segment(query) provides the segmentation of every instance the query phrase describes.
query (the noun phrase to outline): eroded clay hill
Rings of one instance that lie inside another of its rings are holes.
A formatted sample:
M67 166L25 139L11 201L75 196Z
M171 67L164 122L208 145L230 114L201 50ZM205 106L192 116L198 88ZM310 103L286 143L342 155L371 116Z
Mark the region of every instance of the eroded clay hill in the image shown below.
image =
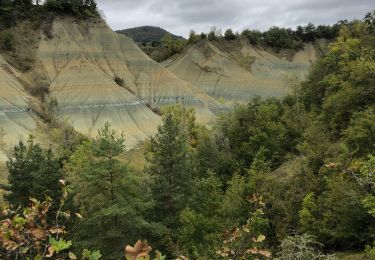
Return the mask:
M35 115L34 116L29 108L29 104L31 97L27 95L22 85L18 79L19 73L0 56L0 161L6 160L6 152L16 143L20 141L25 141L35 128L36 124Z
M143 53L132 40L123 35L115 33L101 19L81 20L66 17L55 19L47 32L41 30L34 46L30 48L33 52L31 56L35 59L32 69L24 73L18 72L2 59L0 61L0 126L6 133L6 142L12 145L25 138L36 129L36 119L31 116L35 104L32 106L24 89L41 85L47 86L49 90L47 101L56 98L58 106L55 110L59 119L64 121L80 132L88 136L97 136L97 130L109 121L115 130L125 133L127 147L130 148L154 133L160 121L160 117L156 112L162 106L177 103L181 103L196 109L198 120L203 123L210 122L215 116L210 108L218 104L201 91L194 91L190 88L190 84L182 80Z
M98 129L107 121L111 122L113 127L117 130L125 132L128 145L133 145L153 133L159 122L159 117L150 109L177 102L199 108L202 120L210 118L211 114L206 105L193 92L186 83L151 59L141 51L131 39L113 32L105 23L99 20L88 22L77 21L66 19L55 19L52 28L52 37L43 37L40 43L38 55L50 84L51 95L58 99L60 115L79 131L90 136L96 135Z
M292 78L303 79L306 77L312 64L318 57L316 47L312 44L306 44L304 49L294 53L276 53L259 47L255 47L249 44L244 40L238 40L234 41L226 41L214 42L204 41L187 48L182 55L174 56L162 64L176 75L214 98L223 98L227 103L238 102L246 102L255 95L259 95L265 97L276 96L280 96L289 91L286 82Z

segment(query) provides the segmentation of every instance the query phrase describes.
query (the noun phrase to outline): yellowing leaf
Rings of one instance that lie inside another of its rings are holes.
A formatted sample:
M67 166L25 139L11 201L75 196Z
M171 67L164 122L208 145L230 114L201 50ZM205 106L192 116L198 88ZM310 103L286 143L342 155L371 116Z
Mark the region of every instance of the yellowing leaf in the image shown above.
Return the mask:
M71 252L69 252L68 257L69 255L69 259L76 260L77 258L75 254Z
M258 243L259 243L263 242L266 238L264 235L259 235L256 241Z

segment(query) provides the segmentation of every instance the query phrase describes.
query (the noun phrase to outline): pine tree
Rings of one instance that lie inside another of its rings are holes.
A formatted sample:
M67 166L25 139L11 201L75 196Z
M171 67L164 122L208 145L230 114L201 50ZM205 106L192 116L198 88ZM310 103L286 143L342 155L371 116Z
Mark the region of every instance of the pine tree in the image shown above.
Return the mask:
M8 190L10 193L5 197L12 205L26 207L29 203L29 198L32 197L42 201L48 196L54 200L59 201L61 194L61 190L59 187L59 180L62 179L62 173L59 160L55 158L51 150L43 150L39 144L35 144L32 136L28 141L27 147L22 141L14 149L14 156L9 158L7 165L9 172L9 185Z
M188 140L188 132L181 126L180 121L173 117L172 113L168 113L163 120L163 124L159 126L157 134L151 139L150 148L147 158L149 166L146 170L153 178L152 192L156 203L156 220L160 221L168 227L172 227L176 225L179 213L182 209L189 195L190 184L192 176L192 169L190 169L190 158Z
M143 212L149 209L152 205L146 191L141 189L140 181L132 172L127 165L119 161L119 156L125 151L124 134L118 136L115 131L110 129L110 124L106 123L98 132L96 139L82 144L72 156L66 167L68 174L69 187L73 195L73 202L83 216L82 220L73 231L73 237L76 245L81 248L98 248L109 259L119 259L123 245L145 236L146 229L150 233L155 226L151 226L143 217Z

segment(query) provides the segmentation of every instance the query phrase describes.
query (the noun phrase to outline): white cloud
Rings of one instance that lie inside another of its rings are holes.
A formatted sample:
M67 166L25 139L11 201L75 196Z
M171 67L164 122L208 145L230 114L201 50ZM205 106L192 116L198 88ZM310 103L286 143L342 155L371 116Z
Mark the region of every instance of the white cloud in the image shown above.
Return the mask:
M317 24L332 24L340 20L346 19L361 18L367 13L375 9L375 4L373 0L297 0L290 1L285 0L97 0L99 8L104 11L107 21L112 28L116 30L145 25L150 25L159 26L175 34L187 36L190 30L193 29L198 32L204 31L207 32L213 25L223 29L230 28L239 31L248 28L264 30L273 25L287 27L293 27L310 22Z

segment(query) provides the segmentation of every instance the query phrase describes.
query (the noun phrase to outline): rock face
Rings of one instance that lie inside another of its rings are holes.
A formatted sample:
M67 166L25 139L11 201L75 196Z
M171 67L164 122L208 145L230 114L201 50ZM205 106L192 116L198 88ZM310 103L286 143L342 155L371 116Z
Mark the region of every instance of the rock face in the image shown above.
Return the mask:
M21 140L24 141L28 138L29 134L34 130L36 123L30 111L28 103L29 97L24 90L22 84L17 80L18 72L13 68L0 56L0 161L7 159L4 153L6 150L11 149L13 145Z
M255 95L259 95L264 97L273 96L280 96L284 94L289 90L286 87L286 78L295 77L302 80L307 74L312 63L316 60L317 56L316 50L312 44L307 44L304 49L294 54L288 59L264 49L255 47L242 40L227 42L214 42L204 41L190 47L181 55L171 58L162 64L180 78L190 83L195 87L202 90L207 94L216 98L223 98L227 101L241 101L245 102Z
M51 95L57 99L61 117L69 122L79 131L90 136L95 136L98 129L108 120L116 130L125 132L128 146L132 146L154 132L161 118L149 109L172 103L179 102L198 108L201 120L209 120L212 114L205 103L189 88L188 84L151 59L140 50L133 41L125 36L115 33L102 21L78 21L67 19L56 19L52 27L52 38L43 37L39 46L38 56L41 62L50 86Z
M190 47L181 55L165 62L163 66L155 62L142 52L132 40L114 32L101 19L81 20L66 17L55 19L49 32L36 37L34 51L35 65L30 72L22 74L14 69L0 56L0 160L4 159L4 152L20 140L25 140L35 129L39 120L29 108L29 101L38 102L27 95L21 82L27 82L28 86L38 87L40 83L49 87L50 97L56 98L58 105L57 109L59 117L80 132L89 136L96 136L97 130L109 121L115 130L125 133L127 147L130 148L154 133L160 121L156 108L173 103L180 103L195 108L198 121L207 124L211 123L216 114L228 108L220 104L215 100L221 97L229 101L246 101L254 95L271 96L280 96L288 90L283 87L283 77L291 74L301 78L305 76L316 56L314 47L309 45L304 50L294 54L290 61L281 58L265 50L256 48L240 41L225 44L219 43L203 42Z

